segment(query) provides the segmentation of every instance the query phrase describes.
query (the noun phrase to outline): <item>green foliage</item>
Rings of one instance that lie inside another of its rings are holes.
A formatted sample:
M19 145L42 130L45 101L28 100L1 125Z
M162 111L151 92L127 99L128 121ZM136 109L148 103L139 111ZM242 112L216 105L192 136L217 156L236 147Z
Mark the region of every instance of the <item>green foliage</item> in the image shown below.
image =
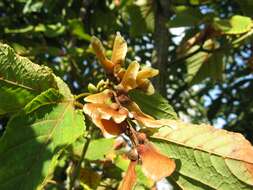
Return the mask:
M186 60L188 75L187 79L190 85L195 84L196 84L209 77L214 81L217 81L222 79L223 64L223 54L220 52L215 53L211 54L204 52L199 52L192 56Z
M114 139L98 139L90 142L88 151L86 153L86 158L90 160L101 160L105 158L105 154L106 156L111 150L112 152L113 148Z
M236 15L227 20L215 20L214 22L214 26L219 30L225 34L234 35L236 35L248 32L251 29L252 25L252 21L250 17L240 16L241 15Z
M132 22L132 25L130 29L130 35L133 37L141 36L142 35L154 31L154 15L152 9L153 9L150 2L149 1L151 0L146 0L137 4L139 3L129 5L126 9Z
M130 60L137 59L140 63L156 66L158 56L155 51L161 45L155 41L158 14L166 15L165 22L169 32L167 49L168 59L155 84L162 80L167 84L163 87L167 93L167 98L161 97L158 92L150 96L135 90L129 93L130 98L135 101L143 112L152 116L156 119L178 119L177 113L196 123L208 122L216 125L220 120L225 121L224 129L241 133L253 143L252 101L249 97L253 96L252 63L252 12L253 4L251 0L228 0L222 1L200 0L183 0L171 1L168 7L164 7L164 0L157 1L143 0L134 1L120 0L68 1L54 0L41 1L35 0L20 0L12 1L2 0L0 4L0 160L0 189L34 189L38 188L49 189L69 188L72 178L80 179L80 183L74 183L74 189L93 188L115 189L124 175L129 161L125 157L116 155L125 151L113 151L114 139L102 139L99 130L88 122L80 112L83 101L76 102L73 95L85 92L89 83L95 84L105 77L89 46L90 36L95 35L99 37L106 49L112 49L114 36L117 30L124 36L129 46L125 66L129 64ZM252 189L252 149L247 141L238 135L204 126L176 123L170 125L172 120L168 120L169 127L182 126L174 129L167 127L158 130L150 139L159 150L176 161L176 171L168 179L176 189ZM136 169L138 178L135 189L150 189L152 185L138 165ZM183 27L183 40L177 29L175 33L170 28ZM164 37L157 32L160 39ZM110 57L111 51L105 53Z
M167 118L173 119L177 119L177 115L174 110L172 106L169 104L167 100L163 98L160 94L156 93L152 95L147 95L144 93L140 91L136 90L132 90L129 94L130 98L138 104L144 113L148 114L158 119Z
M1 178L0 185L0 189L36 189L38 186L45 185L46 181L52 174L57 163L57 159L64 148L75 141L79 137L83 134L84 128L84 124L82 115L74 110L73 106L73 102L64 100L55 90L48 90L34 99L26 106L25 110L12 117L8 124L7 129L0 142L0 155L1 160L0 173Z
M202 15L199 10L200 9L194 8L193 8L185 6L179 6L174 8L176 9L175 11L176 13L175 18L174 18L170 21L169 22L169 26L172 27L182 27L193 26L197 24L201 21L202 17Z
M111 152L113 151L113 146L115 139L109 139L99 138L101 139L92 140L90 141L88 149L86 153L85 158L92 161L105 159L105 156ZM80 138L72 145L71 150L72 148L72 153L76 156L81 157L82 150L85 145L85 144L87 141L86 139L82 138Z
M52 88L56 87L56 83L52 71L47 67L34 64L29 60L27 58L21 57L15 54L14 50L7 45L3 44L0 44L0 99L2 100L0 103L0 115L4 114L17 111L24 106L34 97L45 90L52 87Z

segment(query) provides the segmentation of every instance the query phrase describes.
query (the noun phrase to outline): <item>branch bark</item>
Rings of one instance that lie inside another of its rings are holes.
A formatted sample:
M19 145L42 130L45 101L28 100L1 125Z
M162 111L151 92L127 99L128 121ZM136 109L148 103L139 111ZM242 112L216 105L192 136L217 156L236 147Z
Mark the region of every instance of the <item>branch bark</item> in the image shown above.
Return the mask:
M167 0L156 0L158 1L154 1L155 5L155 27L154 34L155 50L155 54L154 67L158 68L160 73L155 82L156 89L160 92L160 94L166 97L166 77L168 61L168 57L169 37L169 32L167 27L166 26L166 22L167 22L170 15L169 6L171 1Z

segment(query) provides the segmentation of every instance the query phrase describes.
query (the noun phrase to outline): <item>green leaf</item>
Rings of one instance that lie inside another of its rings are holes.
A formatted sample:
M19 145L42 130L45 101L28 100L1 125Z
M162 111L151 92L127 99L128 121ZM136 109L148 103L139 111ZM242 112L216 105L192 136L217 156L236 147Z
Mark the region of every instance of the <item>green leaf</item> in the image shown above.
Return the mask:
M14 34L22 33L20 34L24 33L31 32L34 30L34 26L30 25L29 25L27 26L26 26L22 28L12 29L8 28L4 28L4 31L6 34L13 33L11 34L16 33Z
M184 6L177 6L175 12L176 10L176 14L174 18L170 21L169 22L169 26L172 27L182 27L191 26L195 26L200 23L200 22L203 17L203 15L201 14L199 9L195 8L188 7Z
M59 100L63 98L63 97L57 90L53 89L49 89L33 99L32 101L25 106L25 109L24 109L27 114L32 112L39 108L39 107L48 105L52 104L56 104L58 103L57 100Z
M151 140L160 151L172 158L176 160L176 173L170 178L183 189L252 189L253 187L253 148L251 145L241 134L229 132L221 129L216 129L211 126L205 125L198 125L188 124L175 120L171 120L168 124L169 127L164 127L154 134ZM170 128L172 125L174 129Z
M239 15L235 15L228 19L224 19L222 20L216 19L213 24L216 29L219 30L225 34L232 35L236 35L248 32L250 29L251 31L252 23L251 18L249 17Z
M85 32L84 27L84 26L81 20L76 19L72 19L68 21L70 29L73 35L77 36L80 39L87 40L85 41L90 41L91 36Z
M25 5L23 9L23 13L25 14L35 12L39 12L43 6L43 2L39 1L32 0L28 0Z
M64 33L66 28L62 23L58 23L54 24L50 24L44 25L46 24L41 24L37 25L34 29L35 32L42 32L46 35L44 36L51 37L56 37Z
M199 52L200 45L195 45L189 49L186 49L184 53L181 53L181 55L187 56L192 53L195 53L185 60L185 62L187 70L187 76L186 81L191 85L198 83L207 78L211 78L212 81L217 81L222 79L223 67L223 62L224 52L214 50L219 47L218 46L215 42L211 40L208 40L204 43L203 48L205 49L214 52L207 52L200 50Z
M107 154L113 150L114 139L95 139L97 140L92 140L89 145L88 149L86 153L85 158L91 160L95 160L104 159L106 155Z
M57 88L57 82L55 81L55 77L50 69L44 66L40 66L33 63L28 59L15 54L14 50L7 45L0 43L0 100L0 115L8 113L15 112L26 105L29 101L37 95L46 90L50 88Z
M176 119L177 117L177 115L173 108L168 102L167 100L163 98L160 94L156 93L152 95L148 95L143 92L139 90L131 90L129 94L130 98L138 104L143 112L152 116L158 119Z
M101 160L105 159L105 156L112 151L113 151L113 146L115 139L108 139L100 138L102 139L91 140L88 147L85 157L86 159L91 160ZM71 150L74 155L80 157L85 143L86 143L87 140L84 138L80 138L69 148L73 149Z
M142 1L138 1L141 3L132 4L128 6L127 7L127 11L129 15L131 23L130 31L130 35L133 37L135 37L143 35L143 33L153 32L154 30L154 16L152 4L150 2L146 0Z
M58 22L59 23L51 24L43 24L41 23L35 26L29 25L22 28L13 28L15 29L5 28L4 31L5 33L9 34L30 33L40 33L38 32L44 33L45 36L50 37L56 37L63 34L65 32L66 28L62 23Z
M196 84L209 77L214 81L217 81L222 79L223 67L223 53L219 52L216 52L212 54L209 54L205 52L199 52L188 59L186 60L187 68L187 75L188 73L187 80L190 85Z
M23 111L11 118L7 125L7 128L4 134L0 140L0 158L1 162L0 169L0 189L17 189L21 190L34 189L45 185L46 181L51 175L57 162L58 155L65 147L72 143L84 133L84 118L81 112L76 112L73 105L73 101L66 101L55 89L49 89L48 91L44 92L29 103Z

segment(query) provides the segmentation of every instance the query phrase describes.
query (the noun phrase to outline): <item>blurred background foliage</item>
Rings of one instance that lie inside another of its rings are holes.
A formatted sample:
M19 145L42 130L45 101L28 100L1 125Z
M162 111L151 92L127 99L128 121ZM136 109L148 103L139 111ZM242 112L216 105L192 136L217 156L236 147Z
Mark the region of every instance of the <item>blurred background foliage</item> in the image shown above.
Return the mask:
M0 0L0 41L12 46L18 54L27 57L36 63L48 66L69 85L74 94L78 94L87 90L87 85L91 83L95 84L104 77L103 73L89 45L90 38L93 34L102 39L109 57L111 53L112 43L117 30L124 36L128 43L127 63L131 60L135 59L144 65L154 66L160 70L160 76L154 81L157 89L162 95L166 97L182 119L196 123L209 122L215 126L242 133L248 139L253 143L253 103L252 99L253 91L253 77L252 73L253 65L252 32L253 0L248 0L64 0ZM1 118L1 132L8 118Z

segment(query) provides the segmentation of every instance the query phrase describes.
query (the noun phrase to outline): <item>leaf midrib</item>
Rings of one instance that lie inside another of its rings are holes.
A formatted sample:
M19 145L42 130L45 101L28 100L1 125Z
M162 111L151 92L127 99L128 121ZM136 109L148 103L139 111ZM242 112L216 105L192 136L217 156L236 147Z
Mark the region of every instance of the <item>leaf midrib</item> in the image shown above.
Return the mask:
M15 86L26 89L27 90L31 91L40 92L38 90L28 86L21 84L17 83L16 81L12 81L4 78L5 77L0 77L0 81L2 81Z

